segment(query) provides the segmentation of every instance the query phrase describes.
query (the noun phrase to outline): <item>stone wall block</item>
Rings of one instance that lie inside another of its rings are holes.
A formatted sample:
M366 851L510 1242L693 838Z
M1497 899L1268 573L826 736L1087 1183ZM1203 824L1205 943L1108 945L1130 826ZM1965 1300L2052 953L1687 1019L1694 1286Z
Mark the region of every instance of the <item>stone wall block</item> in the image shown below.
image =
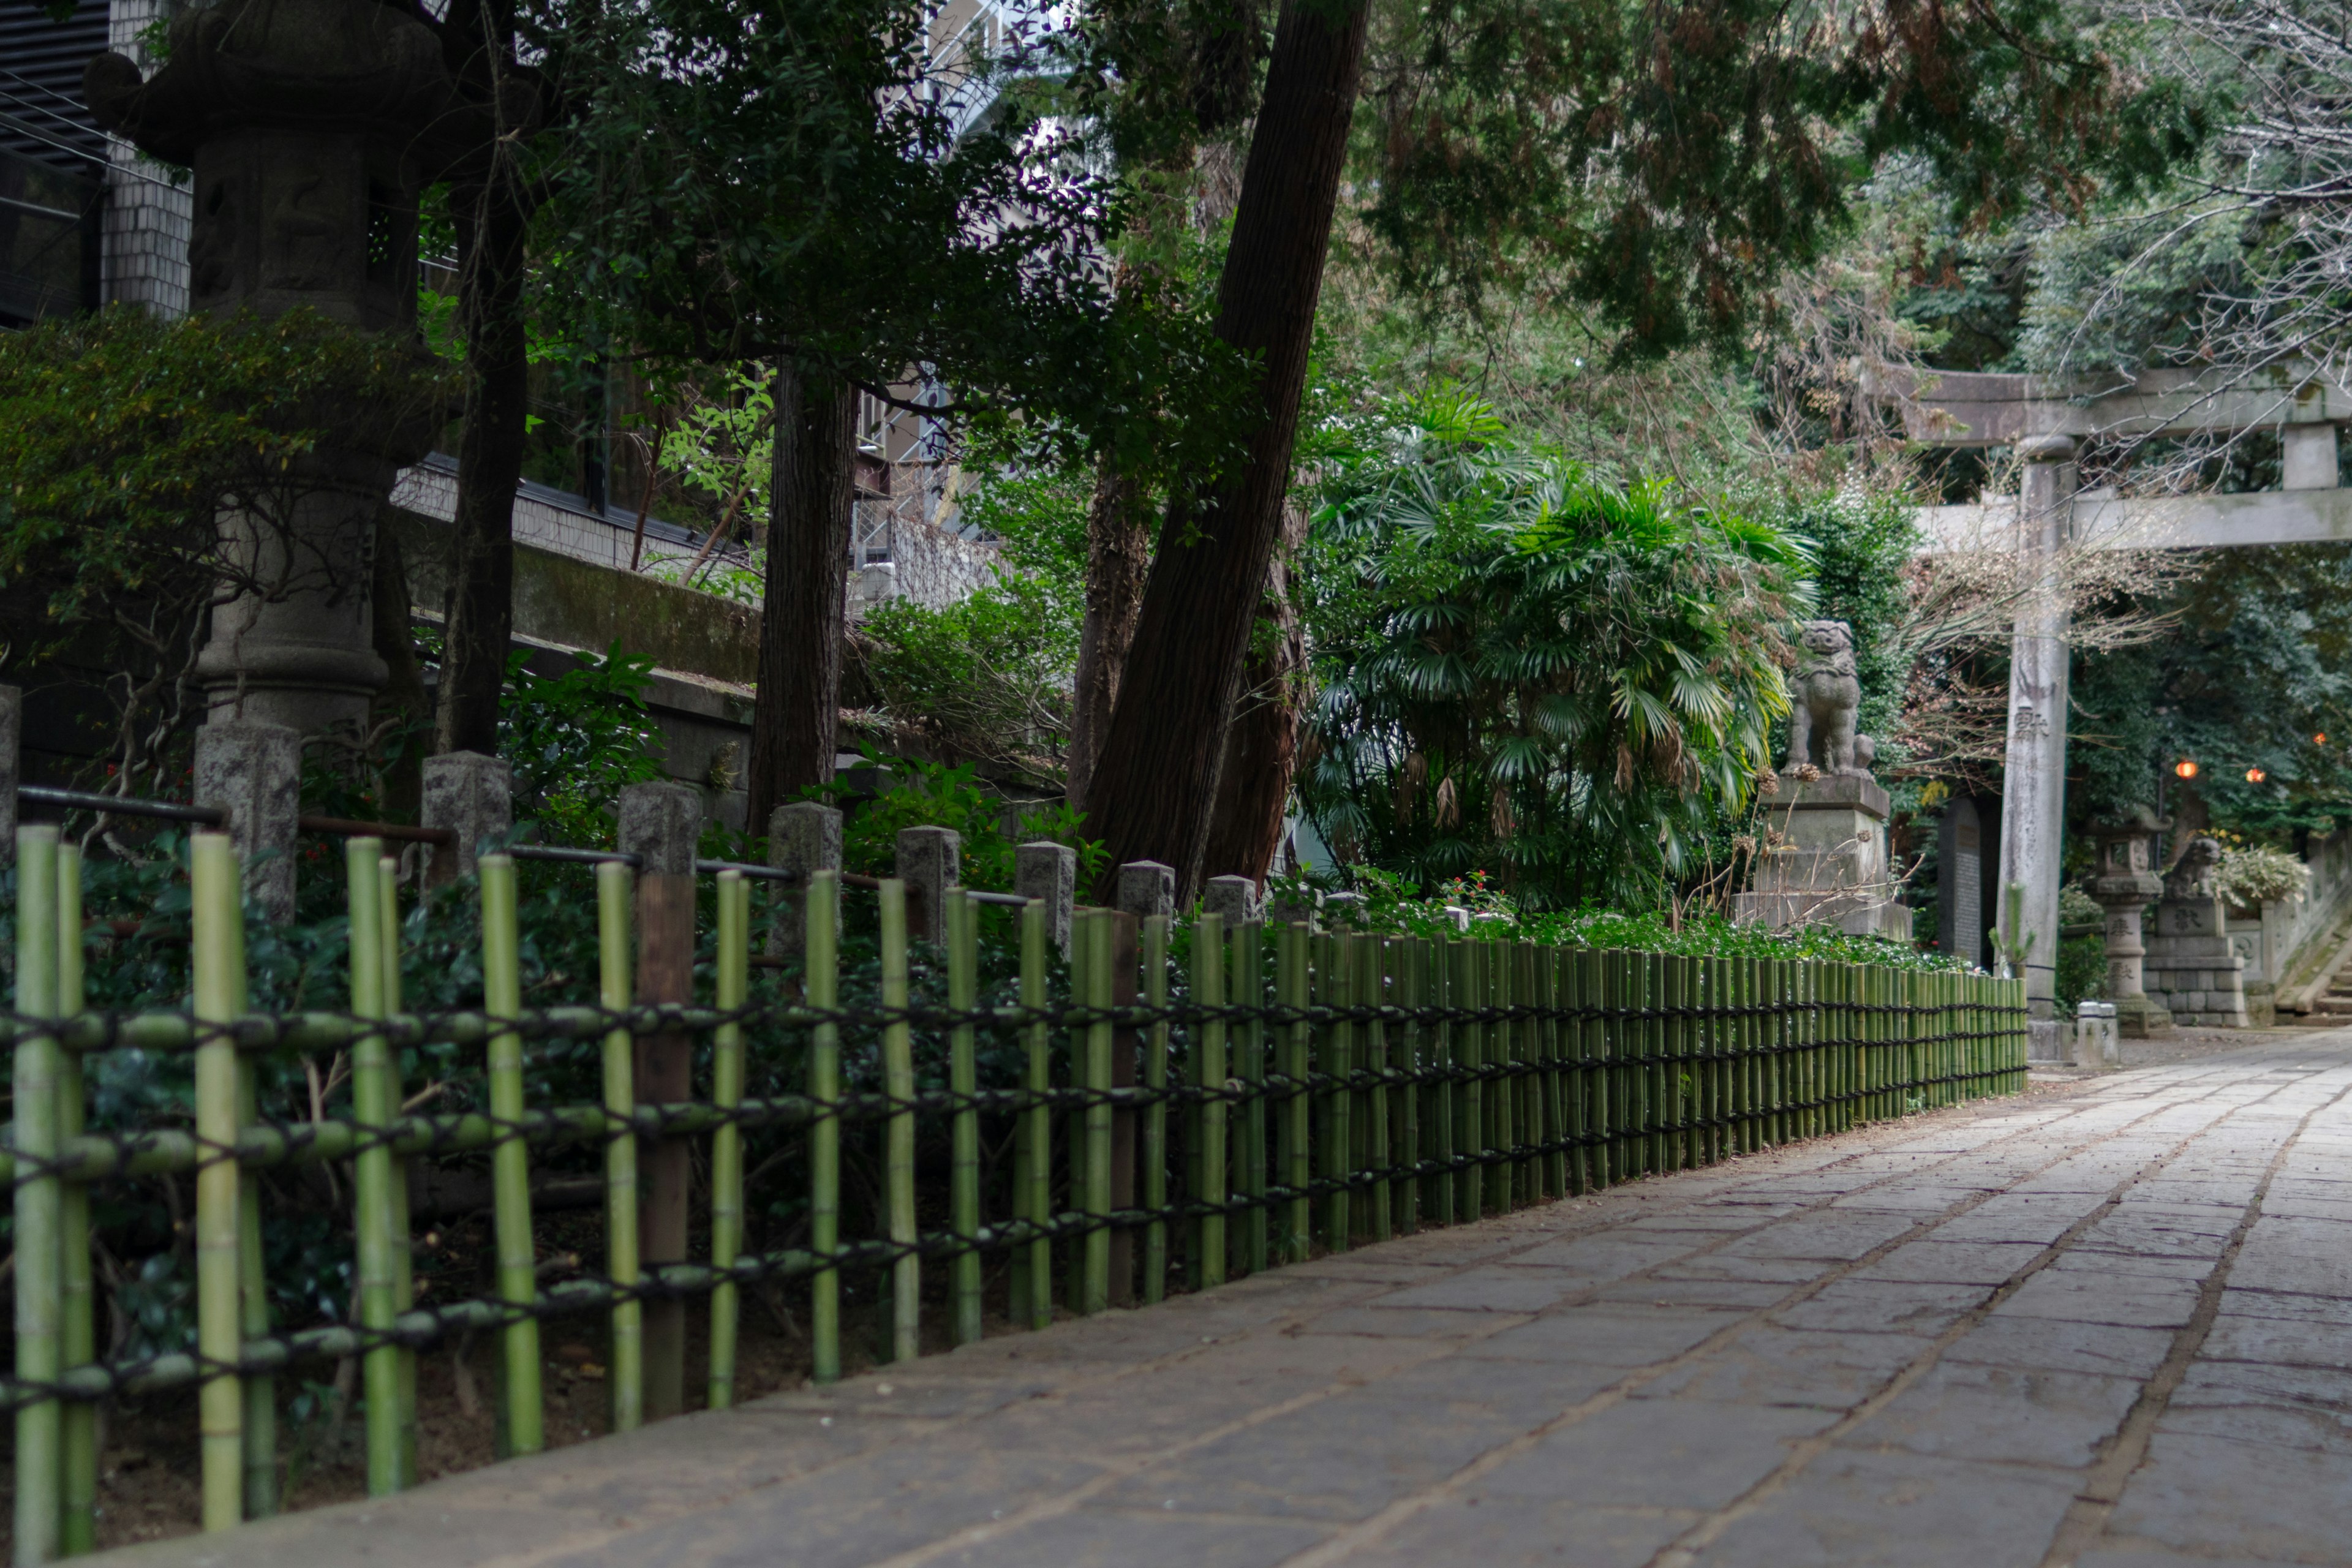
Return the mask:
M797 873L801 880L780 886L772 906L776 912L767 938L766 954L777 958L803 952L806 939L806 891L810 874L821 870L841 871L843 858L843 814L835 807L806 801L778 806L772 813L768 826L767 864ZM836 900L835 925L837 938L841 907Z
M961 835L949 828L927 826L900 829L896 841L896 874L906 883L909 935L937 941L943 933L941 912L945 894L960 885L961 859Z
M194 804L220 808L226 814L226 828L243 864L246 893L269 921L283 923L293 919L295 897L295 855L299 813L300 734L290 727L252 721L228 721L207 723L194 732Z
M1057 948L1066 952L1070 942L1076 889L1076 854L1071 847L1053 842L1032 842L1016 848L1014 892L1023 898L1041 900L1046 904L1048 931Z
M617 845L622 853L639 857L638 875L692 875L703 821L703 793L690 785L671 782L647 782L628 786L619 795Z
M453 851L442 853L438 847L425 846L427 881L435 886L474 874L482 841L509 833L512 827L512 773L506 761L463 750L426 758L422 764L422 825L453 830L457 839Z

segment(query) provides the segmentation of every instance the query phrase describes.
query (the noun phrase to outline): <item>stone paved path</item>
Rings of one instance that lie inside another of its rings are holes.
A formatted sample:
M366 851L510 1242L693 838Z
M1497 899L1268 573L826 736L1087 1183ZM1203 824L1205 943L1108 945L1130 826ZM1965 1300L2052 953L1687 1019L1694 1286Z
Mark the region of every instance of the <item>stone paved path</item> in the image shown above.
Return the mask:
M2352 1561L2352 1030L2146 1068L1782 1152L1281 1271L1163 1307L1003 1338L909 1367L433 1484L392 1503L357 1504L120 1554L121 1563L195 1565L673 1565L1207 1568L1523 1564L2145 1568Z

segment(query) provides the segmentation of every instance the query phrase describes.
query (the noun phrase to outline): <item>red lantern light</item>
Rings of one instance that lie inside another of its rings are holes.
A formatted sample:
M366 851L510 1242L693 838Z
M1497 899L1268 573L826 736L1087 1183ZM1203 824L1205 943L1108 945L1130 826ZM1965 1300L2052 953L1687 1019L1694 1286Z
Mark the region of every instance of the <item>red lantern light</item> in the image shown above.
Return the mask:
M2245 774L2246 780L2250 783L2259 784L2264 781L2266 777L2266 772L2259 766L2248 768Z
M2184 780L2192 779L2199 774L2199 764L2194 761L2184 759L2175 763L2173 770L2177 776Z

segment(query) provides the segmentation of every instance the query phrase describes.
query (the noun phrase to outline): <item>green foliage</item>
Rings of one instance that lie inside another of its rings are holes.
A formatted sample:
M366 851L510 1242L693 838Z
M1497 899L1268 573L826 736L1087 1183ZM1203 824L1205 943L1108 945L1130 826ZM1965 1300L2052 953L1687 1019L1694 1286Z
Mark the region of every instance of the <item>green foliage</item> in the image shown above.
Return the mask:
M1299 792L1319 831L1345 858L1397 872L1423 888L1483 868L1531 907L1571 907L1591 897L1641 905L1695 867L1695 850L1725 814L1741 809L1767 757L1767 732L1788 705L1780 671L1787 624L1802 604L1797 549L1770 525L1679 504L1663 485L1604 490L1547 448L1516 445L1486 405L1450 390L1431 395L1367 422L1320 491L1303 576L1321 691L1311 718L1315 754Z
M1376 10L1370 79L1381 84L1358 119L1358 156L1369 226L1406 292L1479 307L1502 291L1592 301L1618 331L1620 352L1652 353L1701 341L1738 345L1783 267L1820 257L1845 227L1853 195L1884 157L1908 153L1930 176L1952 223L1970 226L2043 205L2072 207L2095 187L2137 191L2193 153L2209 129L2206 106L2168 79L2132 79L2116 70L2092 16L2063 0L1953 10L1899 0L1868 26L1834 25L1759 0L1693 0L1654 8L1581 0L1489 0L1478 5Z
M1010 891L1013 886L1016 847L1023 843L1052 841L1077 850L1081 887L1100 870L1104 850L1099 842L1082 837L1083 817L1056 798L1014 804L982 787L971 764L949 766L915 759L886 758L868 751L866 764L887 772L890 786L871 799L860 800L844 779L808 792L811 798L829 800L844 808L844 868L870 875L894 876L898 833L911 826L942 826L961 836L963 883L983 890Z
M112 635L124 619L159 637L239 569L219 548L218 512L230 506L278 521L323 479L302 463L327 438L364 450L373 440L394 447L436 424L448 397L441 370L401 340L358 332L301 309L264 322L247 316L164 321L135 307L124 306L0 337L0 570L8 595L56 633L89 626ZM52 644L38 638L11 650L18 658L36 658Z
M1058 787L1070 720L1069 673L1076 664L1082 605L1043 577L1013 576L990 584L940 610L907 599L888 600L867 613L854 641L866 683L883 712L940 755L982 758L1012 768L1040 788Z
M2107 957L2104 934L2095 932L2063 938L2059 942L2053 984L2054 1000L2061 1017L2071 1018L2079 1002L2103 998L2106 977Z
M1350 913L1342 906L1326 906L1325 921L1376 933L1443 939L1463 931L1453 910L1467 912L1467 934L1483 939L1498 939L1595 951L1612 950L1701 956L1735 956L1861 963L1922 971L1947 971L1969 967L1940 953L1876 938L1853 937L1828 925L1779 932L1754 924L1737 924L1715 913L1678 918L1662 911L1629 912L1594 906L1549 910L1525 908L1488 885L1482 873L1447 882L1433 897L1423 897L1406 879L1371 868L1356 868L1350 879L1360 901ZM1269 881L1269 898L1306 900L1315 891L1307 879L1277 877Z
M1919 539L1909 498L1897 494L1847 489L1835 491L1787 492L1763 512L1778 528L1801 542L1813 588L1816 616L1846 621L1851 628L1856 672L1863 694L1857 726L1886 748L1897 726L1912 658L1902 637L1911 609L1904 573ZM1882 763L1899 760L1882 750Z
M2225 847L2214 874L2215 889L2224 900L2239 907L2258 908L2264 902L2301 895L2308 886L2310 868L2299 857L2272 846L2242 844Z
M2193 788L2219 826L2252 834L2331 829L2352 813L2352 546L2323 544L2212 552L2205 570L2173 596L2175 624L2166 636L2139 646L2075 658L2072 698L2076 717L2068 757L2082 784L2069 789L2069 809L2100 816L2154 803L2159 774L2178 792L2169 770L2182 758L2200 764Z
M608 847L614 833L610 806L626 785L660 778L661 736L644 703L652 681L652 659L623 652L616 643L601 658L583 654L573 667L552 678L531 673L527 651L512 655L500 714L500 752L513 769L516 817L536 819L544 842L579 847Z

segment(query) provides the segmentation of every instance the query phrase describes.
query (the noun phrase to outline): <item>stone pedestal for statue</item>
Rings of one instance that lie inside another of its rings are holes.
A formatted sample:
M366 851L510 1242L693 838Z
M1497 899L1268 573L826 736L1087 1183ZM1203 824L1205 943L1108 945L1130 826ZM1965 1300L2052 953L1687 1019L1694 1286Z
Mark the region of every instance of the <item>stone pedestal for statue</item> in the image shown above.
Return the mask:
M1752 889L1735 898L1734 921L1783 930L1822 924L1834 925L1847 933L1907 942L1912 940L1912 911L1894 896L1887 837L1888 797L1873 778L1862 773L1825 776L1808 782L1793 771L1782 773L1769 816L1770 834L1756 858Z
M2114 1006L2117 1032L2123 1037L2141 1038L2170 1032L2174 1024L2169 1011L2145 993L2142 912L2163 890L2162 881L2154 872L2151 853L2154 835L2168 826L2145 807L2139 807L2120 822L2091 825L2090 833L2098 845L2097 870L2085 889L2105 910L2105 937L2108 970L2105 999Z
M2151 998L2164 1005L2177 1023L2196 1027L2251 1027L2243 985L2244 958L2235 952L2228 937L2225 908L2213 885L2212 871L2221 853L2217 841L2202 837L2193 840L2162 886L2164 895L2157 909L2157 933L2147 942L2146 986Z
M441 43L416 15L371 0L258 0L186 10L173 25L167 63L149 79L123 55L100 55L86 68L84 94L100 122L152 155L194 169L191 280L194 310L273 320L298 308L388 339L423 362L415 327L417 194L479 136L443 62ZM336 730L364 733L371 700L387 678L370 635L373 529L396 469L421 458L451 409L353 406L305 410L299 426L325 430L316 448L249 505L223 513L224 595L194 668L210 719L282 724L307 737Z

